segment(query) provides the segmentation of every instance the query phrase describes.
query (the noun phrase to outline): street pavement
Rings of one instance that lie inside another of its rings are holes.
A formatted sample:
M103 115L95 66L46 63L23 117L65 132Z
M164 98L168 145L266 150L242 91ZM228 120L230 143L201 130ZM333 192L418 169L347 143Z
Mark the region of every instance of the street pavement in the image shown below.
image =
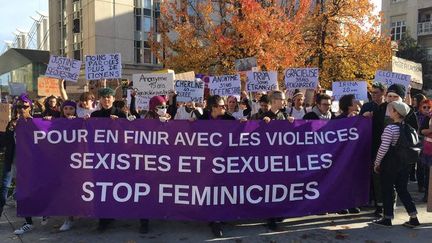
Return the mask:
M402 223L408 220L404 207L398 202L392 229L368 224L373 220L373 209L364 210L359 214L343 215L331 214L287 219L279 224L279 230L275 232L269 231L264 225L264 221L253 221L231 222L224 225L224 233L226 238L217 239L213 237L207 224L200 222L184 222L160 220L150 220L150 233L143 235L138 232L139 220L116 220L103 234L97 231L97 219L77 219L72 230L65 232L59 232L58 229L63 222L63 218L57 217L49 218L47 225L41 225L41 218L34 218L34 229L19 237L14 235L13 231L21 226L25 219L16 217L16 208L12 206L6 206L5 211L0 220L0 243L33 242L49 242L64 243L68 242L85 243L103 242L108 243L120 242L125 243L150 242L200 242L207 241L240 243L245 242L290 242L295 243L318 242L333 242L394 243L399 242L432 243L432 213L426 213L426 204L419 202L423 194L415 192L412 194L416 201L421 227L410 229L403 227ZM416 189L415 184L411 183L409 188Z

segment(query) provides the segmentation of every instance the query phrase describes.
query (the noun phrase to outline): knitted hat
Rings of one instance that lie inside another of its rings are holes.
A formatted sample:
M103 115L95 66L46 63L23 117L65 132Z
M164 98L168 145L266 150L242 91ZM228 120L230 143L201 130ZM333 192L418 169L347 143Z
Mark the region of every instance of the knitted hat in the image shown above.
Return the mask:
M103 89L99 89L98 93L100 97L114 96L115 94L114 90L110 88L101 88Z
M401 116L406 117L410 111L410 107L406 104L404 102L398 101L394 101L390 103L389 102L389 106L394 108Z
M66 106L70 106L75 108L75 110L77 106L76 102L69 100L65 100L67 101L64 101L62 105L62 109Z
M405 97L405 92L406 90L404 86L400 84L394 84L390 86L387 90L387 94L390 93L394 93L401 97L403 100Z
M32 106L32 102L30 98L29 99L28 94L24 93L23 93L19 96L18 97L16 101L17 102L21 101L22 102L29 103L30 106Z
M292 98L293 101L296 97L303 96L305 95L303 93L299 91L299 92L294 93L293 97Z
M166 102L166 101L165 97L161 96L155 96L151 98L149 102L149 110L151 111L155 111L157 106L161 105L162 103Z

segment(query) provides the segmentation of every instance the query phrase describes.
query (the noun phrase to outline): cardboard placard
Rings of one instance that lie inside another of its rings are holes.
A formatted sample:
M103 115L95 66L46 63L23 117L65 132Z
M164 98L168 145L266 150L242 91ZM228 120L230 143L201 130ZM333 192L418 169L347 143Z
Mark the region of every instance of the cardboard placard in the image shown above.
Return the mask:
M0 132L5 132L6 128L6 127L8 123L11 119L11 105L6 103L0 103Z
M319 73L318 68L289 68L285 70L285 82L286 88L287 90L304 89L316 89L318 82Z
M332 88L334 100L339 100L342 96L346 95L351 94L355 95L355 99L358 100L368 101L367 92L367 83L364 81L342 81L338 82L333 82L332 84Z
M149 108L149 100L153 97L143 95L142 92L138 91L137 92L135 96L135 104L136 110L148 110ZM127 91L127 104L130 108L131 100L131 94L133 90L129 89Z
M401 58L400 58L393 56L392 59L392 71L398 73L405 74L411 76L411 81L410 83L412 87L418 89L422 89L423 81L423 74L422 65L421 63L417 63Z
M195 81L195 72L193 71L189 71L191 72L187 72L175 74L175 80L184 80Z
M52 95L57 96L61 96L59 82L60 82L58 79L46 77L39 77L38 80L38 95L41 96L50 96Z
M209 85L210 93L211 95L230 96L240 96L241 92L241 84L240 75L236 75L210 76L208 87Z
M393 84L400 84L404 86L406 91L407 92L408 92L408 88L410 84L411 80L411 76L405 74L392 72L386 71L378 70L375 75L375 77L374 81L380 83L381 83L387 87L387 88Z
M73 82L77 82L79 77L81 65L81 61L64 57L52 55L50 58L48 66L46 71L45 76Z
M162 74L154 73L145 73L143 74L133 74L133 86L139 90L142 94L142 95L154 97L152 96L163 96L168 94L169 92L174 90L174 73L160 73Z
M10 83L8 84L10 91L10 95L15 96L22 95L20 94L27 93L26 84L24 83Z
M113 54L87 55L85 58L85 67L86 79L89 80L112 79L120 79L122 75L121 54L119 53L115 53Z
M257 61L256 57L248 57L250 58L239 59L235 60L235 70L239 72L248 71L252 70L252 68L257 67Z
M247 75L247 91L249 92L266 91L277 90L278 88L277 77L277 73L276 71L272 71L254 72L250 71L246 73Z
M194 81L184 80L176 80L175 83L175 88L177 95L176 101L180 102L196 102L201 103L203 102L204 92L204 83L202 80L198 79Z

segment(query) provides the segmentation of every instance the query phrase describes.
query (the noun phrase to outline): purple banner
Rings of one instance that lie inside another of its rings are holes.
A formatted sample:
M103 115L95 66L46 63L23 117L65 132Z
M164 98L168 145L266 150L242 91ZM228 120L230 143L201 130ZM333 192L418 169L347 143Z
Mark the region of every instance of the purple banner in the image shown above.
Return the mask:
M227 220L301 216L326 212L332 212L366 204L369 196L371 120L361 117L329 121L295 121L292 125L286 121L272 121L268 124L261 121L240 122L236 121L175 121L162 123L157 120L137 120L133 121L104 119L75 120L59 119L51 121L36 119L19 122L17 129L17 187L18 215L23 216L79 216L113 218L149 218L187 220Z

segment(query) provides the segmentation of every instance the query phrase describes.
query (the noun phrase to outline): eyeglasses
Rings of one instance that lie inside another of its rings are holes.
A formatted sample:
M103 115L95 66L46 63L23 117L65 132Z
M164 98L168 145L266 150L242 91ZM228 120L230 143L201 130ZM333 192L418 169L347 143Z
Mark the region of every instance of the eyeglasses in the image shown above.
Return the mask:
M221 108L226 109L226 105L216 105L217 108Z
M331 104L325 103L323 103L319 105L323 106L331 106Z
M23 105L17 105L16 108L19 109L27 109L31 106Z
M157 109L166 109L169 107L167 106L156 106Z
M422 109L430 109L432 107L428 106L422 106Z

